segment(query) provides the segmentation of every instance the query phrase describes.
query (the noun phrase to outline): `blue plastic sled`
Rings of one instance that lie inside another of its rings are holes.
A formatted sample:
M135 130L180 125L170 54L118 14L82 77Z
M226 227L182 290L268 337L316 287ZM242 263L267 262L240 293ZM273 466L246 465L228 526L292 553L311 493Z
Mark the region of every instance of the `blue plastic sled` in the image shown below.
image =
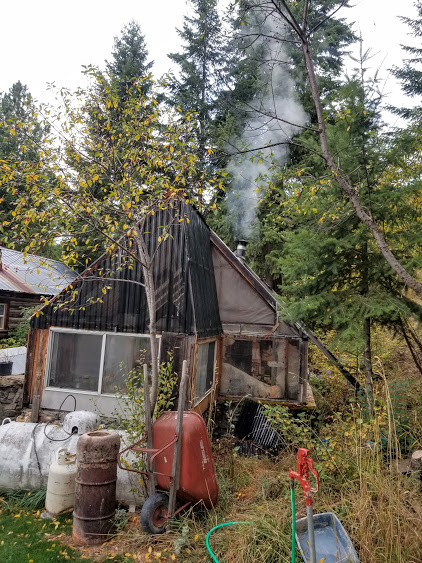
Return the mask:
M314 514L316 557L317 563L359 563L359 559L351 541L347 533L335 514L330 512ZM307 521L306 517L296 520L296 540L305 563L310 563L310 557Z

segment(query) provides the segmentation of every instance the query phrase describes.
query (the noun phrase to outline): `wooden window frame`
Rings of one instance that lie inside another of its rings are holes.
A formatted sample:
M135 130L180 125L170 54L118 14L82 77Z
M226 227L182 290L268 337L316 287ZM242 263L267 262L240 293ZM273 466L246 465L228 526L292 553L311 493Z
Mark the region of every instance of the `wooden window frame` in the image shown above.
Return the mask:
M279 404L283 405L300 404L304 404L306 400L306 390L308 383L307 371L308 357L308 345L307 340L298 337L279 335L271 335L272 340L285 340L285 362L284 385L284 397L280 398L266 398L254 397L253 400L258 400L264 404ZM287 399L289 380L289 349L293 341L298 342L299 372L297 373L298 379L298 395L297 399ZM257 342L264 340L267 335L261 334L256 334L224 333L221 348L221 357L223 358L226 346L225 342L225 338L231 338L238 340ZM245 395L219 395L218 399L223 400L242 401Z
M219 383L219 375L221 363L221 336L216 336L203 339L196 339L195 344L192 375L191 394L190 400L191 406L191 410L202 414L210 405L213 401L216 395L216 391ZM214 361L213 378L213 382L210 388L203 397L194 402L195 398L198 354L199 346L211 342L215 342Z
M8 304L5 302L0 302L0 306L4 306L4 311L3 315L0 315L0 331L6 331L7 329L7 320Z
M58 327L50 327L49 331L50 335L48 343L47 358L44 380L44 389L48 391L55 391L74 394L75 393L99 397L102 396L114 397L115 393L102 393L102 386L107 336L131 336L141 338L150 338L149 334L126 333L122 332L100 331L83 330ZM50 375L52 354L54 339L54 333L98 335L102 336L102 340L100 356L100 364L98 376L98 383L96 391L78 390L67 388L61 388L48 385ZM159 340L158 355L158 361L160 361L161 347L161 335L156 335Z

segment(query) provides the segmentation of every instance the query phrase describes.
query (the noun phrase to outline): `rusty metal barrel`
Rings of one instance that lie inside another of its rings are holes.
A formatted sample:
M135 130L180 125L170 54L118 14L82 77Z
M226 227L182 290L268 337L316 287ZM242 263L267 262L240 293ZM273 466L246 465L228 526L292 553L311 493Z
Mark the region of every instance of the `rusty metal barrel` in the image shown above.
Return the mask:
M75 497L75 502L73 516L73 540L80 545L92 545L99 544L107 540L112 528L112 523L115 512L117 472L117 458L120 446L120 438L118 434L105 431L96 431L81 435L77 445L77 467Z

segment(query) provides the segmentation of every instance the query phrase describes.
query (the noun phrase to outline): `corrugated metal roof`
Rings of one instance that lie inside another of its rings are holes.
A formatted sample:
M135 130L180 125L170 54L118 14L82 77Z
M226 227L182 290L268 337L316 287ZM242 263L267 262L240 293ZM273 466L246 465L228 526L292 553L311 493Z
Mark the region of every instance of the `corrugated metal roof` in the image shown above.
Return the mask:
M6 291L27 293L49 295L56 295L72 281L77 277L77 273L58 261L53 260L30 254L25 255L21 252L0 246L1 255L0 284L0 290Z
M202 338L221 334L221 327L212 258L209 229L196 211L186 203L179 203L147 216L144 228L144 237L150 256L154 256L152 271L154 277L157 309L156 313L157 331L162 332L196 334ZM138 333L148 333L149 320L141 266L137 261L131 262L120 248L111 254L106 253L84 272L69 291L64 291L49 305L42 309L43 315L31 318L31 328L45 328L57 326L81 329ZM131 239L125 237L120 240L120 245L129 248L132 243ZM169 229L169 234L159 243L165 224ZM72 296L76 290L77 296L76 302Z

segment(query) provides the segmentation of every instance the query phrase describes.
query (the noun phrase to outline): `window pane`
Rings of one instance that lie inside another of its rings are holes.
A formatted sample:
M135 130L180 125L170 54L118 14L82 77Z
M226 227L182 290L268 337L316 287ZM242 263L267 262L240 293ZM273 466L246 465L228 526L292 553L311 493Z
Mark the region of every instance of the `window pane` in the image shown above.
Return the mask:
M223 366L221 380L222 395L241 396L251 394L257 397L287 398L286 390L287 368L290 372L290 352L286 348L286 340L280 338L244 339L227 339L225 342Z
M240 340L236 339L230 344L226 344L224 361L245 372L245 373L252 374L252 340Z
M48 385L53 387L64 388L87 391L97 391L100 367L102 340L102 336L98 335L55 332L51 332L51 336L53 340L51 354L51 359Z
M198 352L196 374L195 394L194 403L201 399L212 387L214 378L214 362L216 341L198 345Z
M4 304L0 304L0 316L4 316L5 312L5 306Z
M135 368L137 362L150 364L151 360L149 350L150 348L149 337L139 337L123 335L113 335L107 334L106 339L106 346L102 385L102 393L110 393L114 394L116 390L123 392L125 388L126 378L129 372Z

